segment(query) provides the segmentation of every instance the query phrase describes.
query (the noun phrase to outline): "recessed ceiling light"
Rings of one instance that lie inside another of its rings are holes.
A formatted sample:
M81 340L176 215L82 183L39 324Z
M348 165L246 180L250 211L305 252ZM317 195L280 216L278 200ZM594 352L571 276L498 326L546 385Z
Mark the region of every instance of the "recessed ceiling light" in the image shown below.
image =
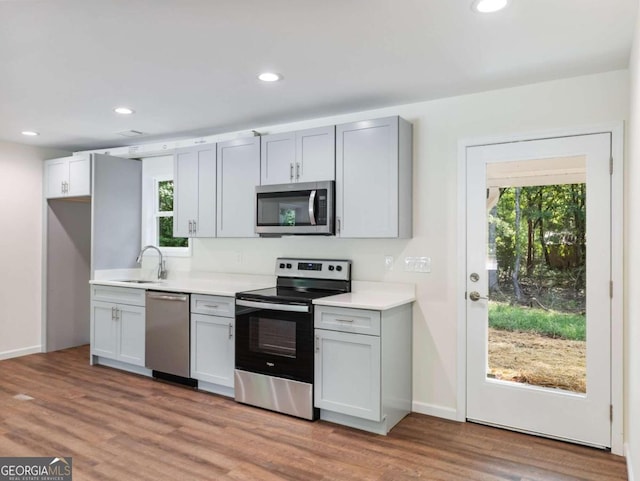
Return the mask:
M119 114L124 115L129 115L134 113L135 112L131 109L127 107L116 107L118 108L114 108L114 111Z
M259 74L258 79L265 82L274 82L278 81L282 79L282 76L279 74L271 72L264 72L264 73Z
M503 9L508 6L510 0L475 0L472 5L473 10L482 13L491 13L496 12Z
M22 135L29 136L38 136L39 134L38 132L32 131L21 131Z

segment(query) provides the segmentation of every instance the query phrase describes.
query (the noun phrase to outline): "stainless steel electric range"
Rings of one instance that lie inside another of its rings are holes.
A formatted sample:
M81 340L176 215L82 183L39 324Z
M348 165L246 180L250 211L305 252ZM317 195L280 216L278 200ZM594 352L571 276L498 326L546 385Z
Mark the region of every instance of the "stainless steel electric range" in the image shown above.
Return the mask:
M277 258L275 270L277 277L276 287L237 293L236 298L235 390L235 399L240 402L311 420L318 419L319 411L313 407L314 349L314 325L313 300L323 297L351 291L351 260L337 260Z

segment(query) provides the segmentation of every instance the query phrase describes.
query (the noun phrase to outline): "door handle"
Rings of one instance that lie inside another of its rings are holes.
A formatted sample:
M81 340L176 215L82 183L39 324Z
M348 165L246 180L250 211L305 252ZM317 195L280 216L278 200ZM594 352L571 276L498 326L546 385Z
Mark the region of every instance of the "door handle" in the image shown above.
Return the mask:
M316 190L312 190L310 196L309 195L308 210L310 222L311 226L316 225L315 212L315 200L317 192Z
M469 299L472 301L476 302L481 299L485 299L488 300L488 297L481 296L477 291L473 291L469 293Z

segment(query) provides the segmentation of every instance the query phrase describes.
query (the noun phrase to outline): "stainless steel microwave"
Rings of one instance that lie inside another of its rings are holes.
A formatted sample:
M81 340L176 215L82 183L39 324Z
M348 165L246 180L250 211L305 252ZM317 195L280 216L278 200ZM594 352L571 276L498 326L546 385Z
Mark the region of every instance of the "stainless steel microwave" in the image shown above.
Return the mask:
M256 186L256 232L262 236L301 235L333 235L335 222L335 181L330 181L285 184Z

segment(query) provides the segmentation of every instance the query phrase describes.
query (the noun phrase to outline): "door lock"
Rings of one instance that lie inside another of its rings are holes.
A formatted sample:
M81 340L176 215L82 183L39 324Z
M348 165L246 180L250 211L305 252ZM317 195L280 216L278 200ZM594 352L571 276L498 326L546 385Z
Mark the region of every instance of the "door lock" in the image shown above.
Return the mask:
M477 291L473 291L469 293L469 299L472 301L476 302L481 299L488 299L488 297L484 297L480 295Z

